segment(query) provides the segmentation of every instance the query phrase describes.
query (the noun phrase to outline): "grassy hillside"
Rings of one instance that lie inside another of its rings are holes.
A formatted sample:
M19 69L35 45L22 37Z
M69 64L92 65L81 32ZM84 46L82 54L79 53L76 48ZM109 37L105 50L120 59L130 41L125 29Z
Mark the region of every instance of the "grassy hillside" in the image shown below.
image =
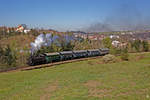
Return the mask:
M3 58L3 62L1 58L0 60L0 71L11 69L15 68L16 67L21 67L26 66L26 62L28 61L26 61L28 57L30 48L31 48L30 45L31 42L34 42L35 36L31 35L21 34L19 35L11 36L7 38L0 39L0 46L1 48L2 46L3 50L7 50L5 49L4 48L8 47L6 46L9 45L9 46L13 52L16 56L17 60L16 61L15 67L14 65L13 67L8 65L9 64L5 62L4 64L4 57ZM4 56L4 52L3 53Z
M0 40L0 45L3 46L9 45L14 46L18 49L22 49L26 48L29 49L30 47L30 43L33 42L34 42L35 37L32 35L15 35L17 36L13 36L6 38L4 38Z
M34 70L28 71L18 72L0 73L0 100L97 100L101 99L108 100L149 100L150 98L150 58L150 53L145 53L143 54L134 54L130 55L130 61L126 62L121 61L117 63L105 64L101 64L100 59L97 59L85 61L66 64L59 65L48 68Z

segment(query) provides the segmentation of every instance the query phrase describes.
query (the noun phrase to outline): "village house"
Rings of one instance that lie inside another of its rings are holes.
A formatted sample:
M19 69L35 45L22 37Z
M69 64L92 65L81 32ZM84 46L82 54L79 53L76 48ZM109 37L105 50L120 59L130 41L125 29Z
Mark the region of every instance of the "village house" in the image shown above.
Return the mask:
M113 38L121 38L117 35L110 35L109 37L112 39Z
M117 47L119 47L120 43L120 42L115 40L113 41L112 42L112 46Z
M26 33L30 32L30 30L26 28L28 27L24 24L22 24L20 25L16 28L17 33L18 32L22 32Z
M78 38L79 37L84 39L95 40L103 40L105 37L105 35L104 35L100 34L102 35L98 34L94 34L90 33L92 34L88 33L90 34L77 33L73 33L74 37Z
M115 40L113 41L112 42L112 46L115 47L120 47L118 48L126 47L128 43L124 42L120 42Z

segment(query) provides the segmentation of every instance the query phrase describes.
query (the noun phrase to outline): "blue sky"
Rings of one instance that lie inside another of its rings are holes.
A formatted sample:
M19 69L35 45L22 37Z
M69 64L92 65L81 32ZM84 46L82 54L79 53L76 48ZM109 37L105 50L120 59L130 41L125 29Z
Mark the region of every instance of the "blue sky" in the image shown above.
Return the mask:
M116 17L114 13L118 12L123 6L124 11L125 9L131 11L133 11L133 13L138 12L140 12L140 15L148 17L150 16L149 9L150 11L150 0L0 0L0 26L4 25L9 26L15 26L19 24L26 24L30 27L35 27L52 28L60 30L77 30L84 27L96 22L102 22L106 20L108 16L112 16ZM127 6L128 8L125 7Z

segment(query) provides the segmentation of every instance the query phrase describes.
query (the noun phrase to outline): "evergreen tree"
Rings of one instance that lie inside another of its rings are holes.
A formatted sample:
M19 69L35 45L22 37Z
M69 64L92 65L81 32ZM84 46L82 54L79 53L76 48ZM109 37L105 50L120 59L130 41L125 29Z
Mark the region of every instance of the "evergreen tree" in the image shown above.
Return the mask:
M140 51L141 41L139 40L134 40L136 41L132 42L131 46L133 47L131 48L135 48L136 52L139 52Z
M3 58L4 56L3 55L4 51L2 47L0 45L0 62L3 63Z
M17 60L15 51L12 50L8 44L6 48L5 47L4 56L4 60L7 65L11 66L15 66L16 64L16 58Z
M144 53L145 52L149 51L149 45L147 41L143 41L142 43Z
M121 59L126 61L130 60L127 58L129 57L128 50L129 49L126 48L122 49L121 54Z
M112 45L111 44L112 42L110 38L105 38L104 40L103 38L103 42L102 40L104 47L109 48L111 48Z

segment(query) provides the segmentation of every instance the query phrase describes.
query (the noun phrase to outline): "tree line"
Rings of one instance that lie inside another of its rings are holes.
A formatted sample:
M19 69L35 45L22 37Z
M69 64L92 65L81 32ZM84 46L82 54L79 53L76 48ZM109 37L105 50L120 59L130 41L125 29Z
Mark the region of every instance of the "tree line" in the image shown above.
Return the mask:
M108 48L110 49L110 53L114 55L121 55L121 58L124 60L128 60L129 52L145 52L149 51L149 45L148 41L144 40L144 41L139 40L129 41L127 45L126 46L121 48L117 48L112 46L112 40L110 38L106 38L102 40L92 41L88 39L76 39L73 41L66 41L68 40L62 37L57 40L59 42L51 42L53 43L49 46L42 46L37 52L37 54L42 53L56 52L63 51L80 50L94 49L101 48ZM16 48L16 46L13 47L13 46L8 45L4 47L0 46L0 62L1 60L0 66L5 66L6 69L11 67L15 67L19 66L26 65L26 61L30 54L30 52L27 53L23 52L22 54L14 48ZM30 35L32 35L36 36L40 34L38 33L37 33L34 29Z

